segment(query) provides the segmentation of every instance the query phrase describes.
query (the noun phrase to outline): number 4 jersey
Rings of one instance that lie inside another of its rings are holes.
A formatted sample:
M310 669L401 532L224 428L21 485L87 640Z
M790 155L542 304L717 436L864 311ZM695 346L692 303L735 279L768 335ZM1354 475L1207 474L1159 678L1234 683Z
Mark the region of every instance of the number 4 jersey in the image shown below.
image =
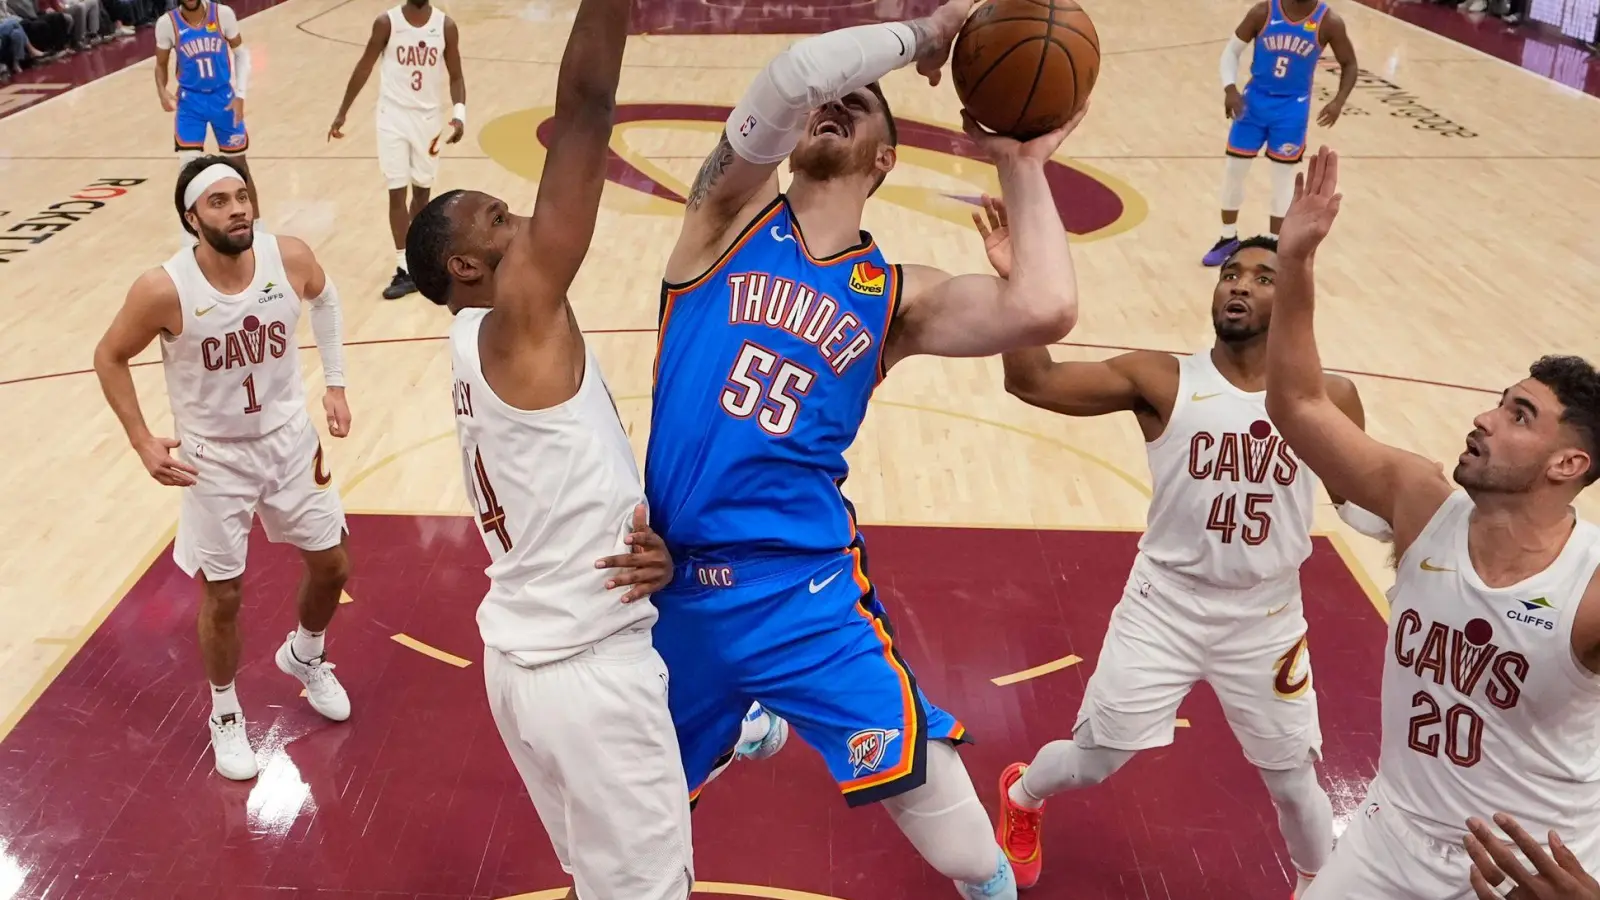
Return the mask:
M867 233L856 246L821 260L811 255L785 198L779 196L751 222L708 273L689 283L663 286L652 425L646 468L653 522L680 561L838 551L855 540L853 512L839 489L848 473L844 453L854 440L880 376L883 343L899 297L900 270L887 264Z
M1314 512L1317 479L1290 450L1266 416L1265 392L1245 392L1234 386L1216 368L1207 351L1180 358L1178 391L1165 431L1146 446L1153 485L1146 530L1139 547L1145 558L1203 583L1234 591L1294 577L1311 550L1310 533ZM1264 601L1278 602L1276 596L1264 596Z
M627 587L607 589L604 582L618 571L596 569L597 559L626 552L633 510L644 498L634 454L596 359L585 349L584 373L577 393L564 403L541 410L519 410L499 399L482 374L478 336L488 308L468 308L456 314L450 332L454 406L467 498L491 560L486 572L491 585L476 615L483 642L526 666L542 665L578 654L604 638L625 631L647 631L657 616L652 602L620 603Z
M252 248L256 270L251 284L238 294L226 294L213 287L199 267L193 247L185 247L162 265L177 289L183 327L178 335L164 335L160 343L166 383L177 429L183 434L223 440L242 440L266 435L308 411L295 338L302 301L290 284L276 237L257 230Z
M1600 680L1580 663L1571 648L1573 623L1582 598L1600 562L1600 528L1579 519L1559 556L1546 570L1505 588L1490 588L1478 577L1468 553L1468 523L1475 504L1460 490L1445 501L1397 565L1396 580L1388 595L1391 607L1389 636L1381 689L1382 731L1379 771L1389 801L1433 839L1459 846L1468 816L1487 818L1498 811L1511 814L1542 844L1549 829L1555 829L1591 870L1600 858Z

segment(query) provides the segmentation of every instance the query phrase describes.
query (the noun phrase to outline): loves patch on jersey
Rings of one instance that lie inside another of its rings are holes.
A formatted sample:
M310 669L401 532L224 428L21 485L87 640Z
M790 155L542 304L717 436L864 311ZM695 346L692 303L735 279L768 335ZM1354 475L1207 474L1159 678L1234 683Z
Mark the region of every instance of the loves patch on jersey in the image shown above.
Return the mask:
M887 280L885 268L877 265L871 261L863 261L858 263L853 267L850 278L849 286L852 291L871 296L882 296L885 292Z

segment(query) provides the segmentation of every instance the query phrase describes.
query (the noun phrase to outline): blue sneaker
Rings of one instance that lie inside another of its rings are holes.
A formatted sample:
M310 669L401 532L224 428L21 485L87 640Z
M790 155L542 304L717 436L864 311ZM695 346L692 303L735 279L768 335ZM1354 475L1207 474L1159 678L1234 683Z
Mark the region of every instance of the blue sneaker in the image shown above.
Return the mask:
M1237 238L1229 238L1223 237L1203 256L1203 265L1207 267L1217 267L1223 265L1232 254L1238 249L1241 241Z
M757 703L753 703L742 722L740 740L735 749L735 756L740 759L759 760L768 758L776 754L786 743L789 732L789 724L783 719L766 710Z
M1018 900L1018 886L1011 866L1003 851L998 854L1000 868L994 876L984 884L978 885L957 882L956 886L963 900Z

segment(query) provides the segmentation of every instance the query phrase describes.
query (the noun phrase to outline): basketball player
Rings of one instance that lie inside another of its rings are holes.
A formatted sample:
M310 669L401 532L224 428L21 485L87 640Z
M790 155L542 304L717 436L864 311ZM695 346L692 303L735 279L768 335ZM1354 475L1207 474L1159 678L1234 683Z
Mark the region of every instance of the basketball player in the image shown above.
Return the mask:
M346 520L306 406L294 336L303 300L311 305L311 322L327 388L322 402L332 436L347 436L351 418L345 398L338 294L308 246L299 239L256 231L244 173L232 157L208 156L192 160L179 175L174 201L182 222L202 240L140 276L95 352L95 368L105 396L148 472L160 484L184 488L173 554L177 566L200 583L199 641L212 694L211 734L217 772L232 780L249 780L257 774L257 762L246 737L245 718L233 684L240 652L238 617L249 530L258 512L270 541L290 543L301 550L307 570L298 597L298 626L276 652L276 666L304 684L311 707L331 721L350 717L349 699L326 660L323 637L338 605L350 566L343 543ZM128 363L158 337L176 431L174 438L154 436L142 415Z
M531 217L516 216L497 198L473 191L447 191L418 212L407 234L407 257L422 295L450 308L455 411L467 489L488 549L490 588L476 615L485 647L484 673L491 711L559 858L582 900L685 900L693 882L687 787L667 703L668 670L650 640L657 609L647 598L672 578L672 559L648 526L638 468L598 362L587 346L567 296L595 234L631 0L581 0L557 76L553 134Z
M1154 490L1140 550L1112 618L1069 740L1051 741L1029 764L1014 763L1001 774L999 838L1023 887L1035 885L1042 869L1041 828L1046 797L1103 782L1140 751L1172 743L1176 710L1193 685L1202 679L1212 686L1247 759L1257 767L1270 792L1301 892L1332 850L1332 809L1315 773L1321 738L1298 571L1310 553L1316 482L1276 436L1264 408L1265 342L1273 311L1276 242L1262 237L1247 239L1222 266L1210 307L1216 340L1209 352L1183 356L1140 350L1096 362L1054 362L1044 346L1003 355L1007 391L1032 406L1078 417L1132 411L1145 437ZM1010 233L1004 205L985 199L988 219L973 214L996 270L1004 278L1012 269ZM1365 422L1360 397L1347 378L1326 374L1329 393L1358 428ZM1374 517L1334 498L1342 518L1380 538Z
M1016 268L1011 281L890 263L861 225L864 205L896 162L896 125L877 80L910 63L934 83L971 3L952 0L924 19L843 29L797 41L768 65L738 103L690 192L681 232L666 268L646 483L653 520L679 564L677 579L655 598L661 612L655 638L675 682L669 698L690 786L698 791L741 736L741 718L752 700L793 727L819 752L851 807L879 801L921 854L968 898L1015 897L1015 882L954 745L966 736L962 724L924 698L898 647L868 572L864 545L840 486L848 473L843 454L858 432L873 390L890 367L915 354L973 358L1058 339L1072 329L1077 313L1075 278L1066 234L1044 177L1045 162L1082 117L1027 144L985 133L968 120L968 135L993 159L1015 220ZM778 166L786 160L794 178L787 193L779 192Z
M1226 149L1227 159L1222 191L1222 236L1202 260L1205 266L1219 266L1238 247L1237 222L1251 160L1265 147L1273 186L1270 226L1272 237L1277 237L1291 196L1295 171L1304 151L1309 125L1314 76L1323 48L1331 46L1342 71L1337 95L1318 113L1319 126L1333 127L1357 81L1360 67L1344 21L1324 0L1263 0L1250 9L1222 52L1221 69L1225 114L1232 122ZM1254 42L1250 79L1242 95L1237 85L1242 54L1249 43Z
M260 218L258 195L245 158L249 143L245 121L245 100L251 71L250 50L244 44L233 8L206 0L178 0L178 5L155 22L156 55L155 81L163 110L174 113L174 149L183 167L205 152L208 128L220 153L234 159L246 181L253 216ZM178 92L174 95L169 89L168 59L176 47ZM197 238L186 224L186 236L192 247Z
M417 290L406 265L405 242L411 218L426 205L437 176L441 111L439 87L447 70L452 107L448 144L458 143L464 135L466 91L459 50L459 35L456 23L426 0L407 0L402 5L391 8L374 20L368 44L353 70L342 101L329 132L329 139L341 139L345 118L381 54L383 61L377 106L378 159L388 189L390 226L396 252L396 272L382 295L386 299L397 299Z
M1313 263L1339 209L1337 156L1323 147L1298 185L1281 233L1277 320L1268 340L1268 411L1290 448L1337 493L1373 511L1393 528L1397 564L1381 688L1382 732L1378 770L1367 797L1304 900L1364 897L1427 900L1469 897L1466 820L1492 809L1514 816L1535 835L1562 834L1575 858L1592 871L1600 861L1600 528L1577 518L1572 503L1600 474L1600 372L1574 356L1545 356L1531 366L1528 377L1505 389L1495 407L1476 416L1452 475L1457 491L1430 460L1375 441L1337 412L1321 375L1313 324Z

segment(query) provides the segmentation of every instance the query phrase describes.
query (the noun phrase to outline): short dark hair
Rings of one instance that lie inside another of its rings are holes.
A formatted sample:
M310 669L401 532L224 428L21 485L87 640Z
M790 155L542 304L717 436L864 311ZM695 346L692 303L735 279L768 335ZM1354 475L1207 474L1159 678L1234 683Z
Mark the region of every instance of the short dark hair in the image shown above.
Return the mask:
M1278 239L1269 236L1259 235L1242 240L1224 262L1224 266L1242 251L1255 248L1264 249L1275 254L1278 252Z
M1591 460L1582 482L1586 486L1600 479L1600 374L1593 365L1581 357L1570 355L1546 355L1537 360L1529 369L1530 377L1551 389L1563 407L1560 422L1569 426L1577 433L1581 446L1590 456Z
M234 159L223 155L214 154L200 156L189 161L181 170L175 187L174 204L182 227L190 234L198 237L197 233L186 220L186 214L191 207L184 203L184 196L193 180L203 171L212 165L221 164L233 169L248 185L248 178L246 172Z
M438 305L447 305L451 290L451 278L448 268L448 260L453 249L454 227L449 215L449 206L465 192L459 189L446 192L434 198L412 219L406 235L405 248L407 269L413 282L423 296Z
M875 81L866 85L866 89L876 97L886 120L889 144L893 147L898 147L898 130L896 121L889 103L883 91L879 82ZM880 187L888 173L884 174L879 176L872 189L872 194Z

